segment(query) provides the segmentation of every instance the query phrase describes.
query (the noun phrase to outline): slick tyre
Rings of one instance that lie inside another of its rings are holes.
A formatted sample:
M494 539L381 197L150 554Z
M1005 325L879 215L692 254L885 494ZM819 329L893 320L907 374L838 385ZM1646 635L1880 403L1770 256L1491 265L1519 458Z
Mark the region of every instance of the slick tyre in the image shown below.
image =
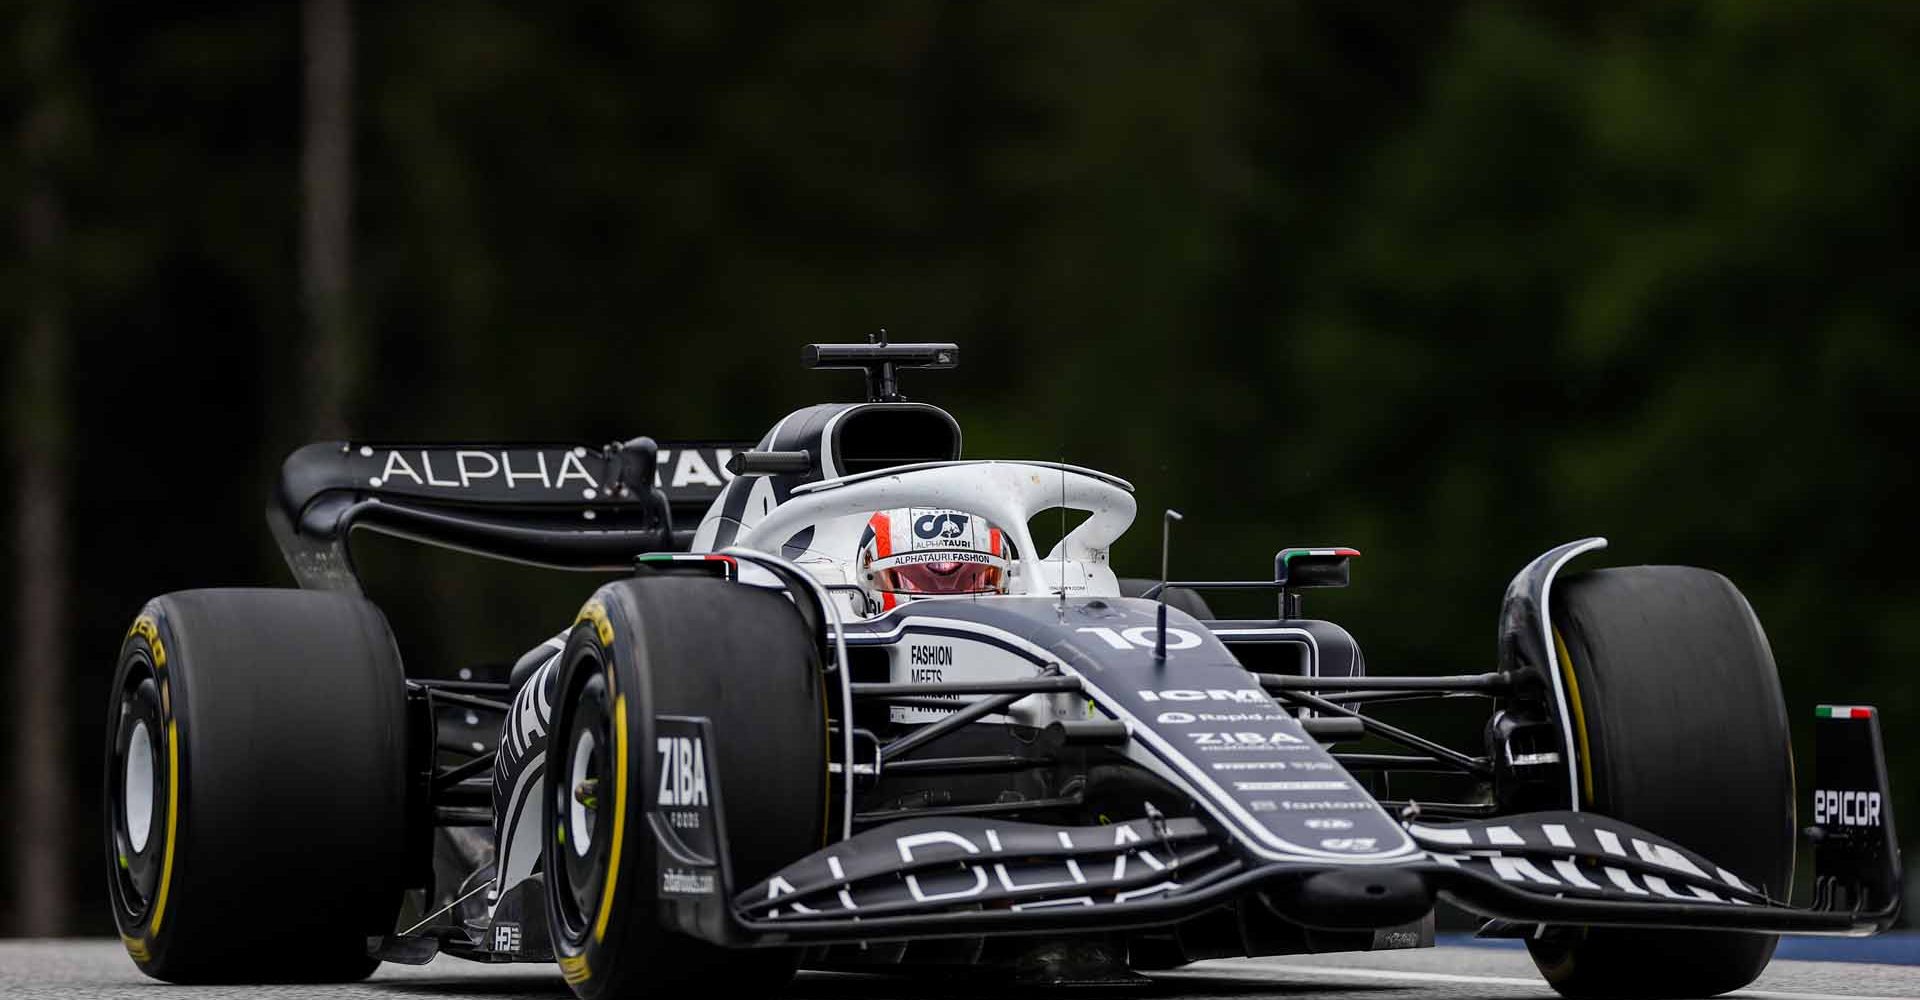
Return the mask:
M1191 588L1172 586L1165 589L1166 604L1184 612L1199 620L1212 620L1217 617L1202 596ZM1120 578L1118 582L1121 595L1127 597L1140 597L1158 585L1161 581L1136 578Z
M1645 566L1599 570L1567 578L1555 586L1551 614L1557 635L1557 654L1581 748L1580 797L1584 807L1623 820L1687 846L1781 899L1789 894L1794 855L1794 780L1787 718L1770 645L1746 600L1726 578L1690 567ZM1546 939L1527 941L1536 965L1557 992L1572 998L1672 998L1713 996L1743 987L1757 978L1772 957L1776 936L1724 932L1566 928Z
M379 964L367 955L367 938L391 931L401 897L405 832L404 679L398 653L382 613L360 597L296 590L224 589L178 592L154 599L141 611L121 645L107 727L106 842L112 912L125 947L143 973L174 983L344 982L364 978Z
M704 827L719 816L735 886L751 885L824 845L828 799L824 683L816 648L792 603L781 594L706 577L645 576L606 585L587 603L563 650L548 744L543 846L550 936L563 974L577 995L591 1000L698 992L719 996L772 996L792 978L798 957L792 950L725 949L663 925L664 902L709 893L719 907L718 886L676 867L654 832L662 828L688 843L713 834Z

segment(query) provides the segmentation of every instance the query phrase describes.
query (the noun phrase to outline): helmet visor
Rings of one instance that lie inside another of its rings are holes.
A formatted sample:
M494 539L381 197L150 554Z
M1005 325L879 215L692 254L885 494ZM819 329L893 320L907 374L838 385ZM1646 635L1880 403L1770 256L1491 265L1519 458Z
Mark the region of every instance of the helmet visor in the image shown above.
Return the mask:
M936 595L1001 593L1002 570L999 566L956 562L933 562L896 567L879 573L880 588L897 593Z

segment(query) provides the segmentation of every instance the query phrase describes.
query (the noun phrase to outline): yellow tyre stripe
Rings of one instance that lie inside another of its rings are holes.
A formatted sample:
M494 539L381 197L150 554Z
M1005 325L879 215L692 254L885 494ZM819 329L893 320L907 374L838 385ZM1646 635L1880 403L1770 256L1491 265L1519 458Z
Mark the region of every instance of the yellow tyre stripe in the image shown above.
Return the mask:
M1560 631L1555 627L1554 634L1556 648L1565 679L1578 741L1579 764L1583 782L1584 802L1590 807L1594 801L1594 786L1589 738L1580 693L1571 658Z
M588 602L583 606L576 620L576 624L583 622L592 622L603 646L612 647L615 636L605 605L597 599Z
M624 815L628 807L627 791L628 775L627 730L627 708L625 696L621 695L615 701L615 727L616 783L613 803L614 815L613 840L602 898L594 929L595 941L603 941L614 901L615 887L619 876L624 832Z
M163 868L152 920L150 934L158 935L166 912L175 852L179 789L177 723L169 719L168 726L168 812L166 844L163 860Z

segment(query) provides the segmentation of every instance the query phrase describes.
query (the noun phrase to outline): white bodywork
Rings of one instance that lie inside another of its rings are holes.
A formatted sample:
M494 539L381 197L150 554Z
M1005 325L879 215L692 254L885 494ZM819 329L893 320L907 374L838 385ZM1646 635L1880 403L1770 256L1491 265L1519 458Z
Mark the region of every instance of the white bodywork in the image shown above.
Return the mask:
M1018 557L1010 579L1009 596L1042 596L1119 597L1118 580L1109 565L1109 548L1134 520L1136 507L1128 482L1087 469L1054 463L1006 461L958 461L916 464L800 485L783 505L749 502L738 546L784 556L829 587L850 587L858 581L855 569L859 539L872 512L905 507L929 507L959 510L987 519L1009 534ZM988 645L949 638L936 643L899 642L889 646L891 680L904 683L979 681L1036 675L1036 665ZM1084 714L1084 699L1035 695L1010 706L1008 712L981 720L1036 725ZM1063 508L1089 515L1048 552L1039 556L1028 525L1036 516ZM866 618L880 611L857 591L830 590L849 617ZM895 722L925 723L949 714L941 709L895 709ZM720 516L718 501L703 522L701 535L711 535L708 524ZM801 552L788 547L797 536L809 539ZM956 706L975 699L955 697ZM897 614L911 614L911 602Z
M1109 565L1109 548L1134 520L1136 508L1129 483L1097 472L1053 463L993 461L956 461L906 466L798 486L786 502L774 507L770 488L763 503L750 502L742 516L743 531L737 545L787 557L830 586L852 585L859 538L872 512L904 507L950 508L985 517L1010 535L1019 557L1009 589L1012 595L1043 596L1064 591L1073 596L1119 596L1118 582ZM1086 512L1089 516L1044 555L1037 554L1028 524L1036 515L1061 508ZM717 501L696 533L695 549L713 536L712 524L721 516ZM865 601L848 592L845 607L857 617L870 614ZM803 537L807 539L800 551L787 550L791 542Z

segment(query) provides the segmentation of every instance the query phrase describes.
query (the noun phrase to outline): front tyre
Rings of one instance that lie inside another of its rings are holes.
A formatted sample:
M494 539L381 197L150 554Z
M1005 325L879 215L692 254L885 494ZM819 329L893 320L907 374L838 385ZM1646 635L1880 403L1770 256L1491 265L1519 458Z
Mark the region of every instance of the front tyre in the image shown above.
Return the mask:
M1606 569L1569 577L1555 588L1551 620L1557 628L1557 655L1580 743L1582 806L1668 837L1783 899L1789 894L1794 852L1794 783L1787 719L1773 656L1759 623L1741 593L1720 574L1688 567L1644 566ZM1527 941L1535 962L1552 987L1566 997L1655 999L1712 996L1744 987L1759 976L1772 956L1777 936L1731 932L1560 928L1547 938Z
M676 770L663 786L657 717L704 718L710 740L697 757L717 778L735 884L751 885L821 846L827 822L826 723L823 678L814 645L792 603L777 593L705 577L649 576L609 583L587 603L564 648L548 740L544 821L544 861L550 934L563 975L579 996L595 1000L695 990L725 996L772 996L793 976L798 954L785 950L729 950L661 926L661 884L650 820L661 788L671 787L677 799L692 794L690 756L673 757Z
M296 590L228 589L178 592L154 599L139 614L121 646L109 715L105 815L111 909L125 947L143 973L168 982L340 982L365 978L378 963L367 956L366 938L391 931L404 879L404 680L397 651L382 613L360 597Z

